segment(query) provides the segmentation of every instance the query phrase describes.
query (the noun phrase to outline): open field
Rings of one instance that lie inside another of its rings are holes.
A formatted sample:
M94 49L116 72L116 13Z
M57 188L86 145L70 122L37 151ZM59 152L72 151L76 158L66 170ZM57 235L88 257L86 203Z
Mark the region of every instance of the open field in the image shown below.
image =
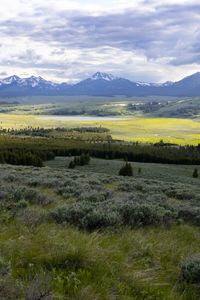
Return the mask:
M196 185L200 183L199 179L192 178L192 175L195 168L199 169L199 166L174 165L160 164L133 162L131 164L133 168L133 175L135 179L140 178L154 180L162 180L168 182L179 183L179 182L192 184ZM76 170L86 173L91 172L107 174L112 175L118 175L120 169L125 162L122 160L110 160L94 158L91 158L90 163L84 166L76 166ZM66 170L69 164L73 157L56 157L56 159L45 162L45 166L57 169L61 169ZM141 174L137 174L139 169L141 169Z
M115 139L130 141L149 142L154 143L163 139L164 142L175 143L183 145L188 144L196 145L200 143L200 122L198 117L200 108L199 103L199 98L182 98L158 97L128 98L118 97L114 98L92 97L71 97L67 98L63 97L44 97L44 99L37 97L18 99L23 104L17 105L4 105L0 106L0 118L1 126L5 128L23 128L29 126L35 127L39 126L44 128L63 127L69 128L80 126L102 126L110 129L112 137ZM103 120L97 117L106 118ZM64 120L64 118L69 118L69 120ZM153 106L152 103L158 103ZM112 120L105 120L111 118Z
M109 300L113 299L128 300L162 300L199 300L199 288L195 283L185 281L182 277L181 265L188 258L199 254L199 241L200 237L198 213L199 207L199 180L185 184L183 179L182 171L176 173L179 183L171 183L164 180L153 180L142 178L126 178L77 170L24 167L18 166L0 165L0 186L1 190L0 229L0 299L31 299L32 295L36 295L38 300L42 294L46 295L46 299L58 299Z
M98 122L98 117L92 121L79 120L79 121L54 120L51 115L46 121L42 116L28 115L0 114L0 125L4 128L24 128L28 126L49 128L60 127L70 128L80 126L101 126L110 129L111 134L114 139L125 140L129 141L150 142L154 143L159 141L162 139L166 142L181 144L181 145L190 144L196 145L200 143L200 123L198 119L191 120L191 119L158 118L147 118L143 117L139 118L132 118L127 120L111 121L102 120Z

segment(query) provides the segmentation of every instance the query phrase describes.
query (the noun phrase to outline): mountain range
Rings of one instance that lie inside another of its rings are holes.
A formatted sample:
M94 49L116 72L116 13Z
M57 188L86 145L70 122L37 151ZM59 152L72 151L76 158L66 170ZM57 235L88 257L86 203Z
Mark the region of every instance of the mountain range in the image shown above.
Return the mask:
M0 80L0 97L8 97L31 96L35 95L60 96L58 95L73 96L85 95L92 96L114 96L118 95L131 96L152 96L156 95L161 96L200 96L200 71L179 81L175 82L166 82L161 84L141 82L134 82L124 78L116 77L111 74L97 72L92 76L75 84L61 83L56 83L46 80L39 76L39 77L32 76L27 78L22 78L18 76L14 75Z

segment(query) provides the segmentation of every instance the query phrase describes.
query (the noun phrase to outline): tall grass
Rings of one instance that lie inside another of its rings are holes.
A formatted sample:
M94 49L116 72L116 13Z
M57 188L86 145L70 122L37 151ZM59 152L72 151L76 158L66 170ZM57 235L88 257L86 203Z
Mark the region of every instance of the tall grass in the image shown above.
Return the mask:
M199 227L190 224L199 217L199 189L198 182L187 185L140 178L123 178L104 174L86 173L74 170L59 170L47 168L16 167L3 165L0 170L0 299L38 299L43 293L47 299L82 299L86 300L137 299L198 300L200 296L199 288L196 282L185 280L183 273L183 266L189 266L187 257L198 257L200 233ZM49 217L53 211L59 211L64 214L65 219L60 223ZM162 213L171 210L173 222L164 222ZM88 222L88 227L82 227L78 226L83 219ZM107 222L111 216L116 222L107 226ZM75 215L74 222L69 222L70 213ZM85 211L91 208L88 216ZM185 219L179 216L180 211ZM138 219L140 223L133 223ZM68 208L65 212L62 207ZM188 276L194 276L191 272ZM79 213L77 217L77 207Z

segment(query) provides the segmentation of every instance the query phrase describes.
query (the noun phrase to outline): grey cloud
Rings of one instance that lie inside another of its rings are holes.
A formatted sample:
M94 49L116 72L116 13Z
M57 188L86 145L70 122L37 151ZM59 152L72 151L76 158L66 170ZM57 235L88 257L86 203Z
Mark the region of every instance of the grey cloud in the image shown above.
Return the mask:
M2 72L0 72L0 76L4 76L4 77L8 75L8 73L4 71Z
M19 61L28 62L35 62L41 59L41 55L37 54L34 50L30 49L27 49L24 53L20 54L17 58Z
M126 11L119 14L111 14L96 16L87 15L80 12L69 11L55 12L50 9L38 8L29 18L23 15L23 22L19 15L19 19L0 22L0 28L1 34L17 37L24 36L32 40L56 44L58 48L57 52L53 50L52 54L62 55L66 48L71 48L88 49L107 46L131 51L135 50L140 51L150 60L156 60L164 57L169 58L169 63L173 65L181 65L193 63L200 63L200 41L200 24L199 20L200 10L200 5L169 5L167 6L160 6L153 12ZM32 61L37 65L36 61L40 59L40 55L28 52L17 59L19 60Z
M11 37L24 36L26 36L34 30L35 26L34 24L28 21L14 20L8 20L6 21L0 22L0 26L1 34L7 35Z

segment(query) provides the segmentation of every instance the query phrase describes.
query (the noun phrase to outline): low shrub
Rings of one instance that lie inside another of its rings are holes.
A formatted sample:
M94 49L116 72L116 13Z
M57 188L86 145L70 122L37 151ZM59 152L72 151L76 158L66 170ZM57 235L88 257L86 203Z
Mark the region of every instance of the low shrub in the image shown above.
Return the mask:
M181 265L181 278L182 280L187 282L192 283L200 284L200 255L196 255L198 256L192 256L187 258Z
M166 208L157 205L145 204L141 204L127 200L121 201L116 201L112 200L99 202L83 201L70 205L66 205L55 209L50 213L51 217L58 223L66 223L77 226L79 228L91 230L113 226L117 226L118 227L122 225L133 227L145 226L152 225L163 224L165 225L176 219L176 213Z
M6 198L7 194L3 191L0 191L0 202L3 202Z
M39 191L33 188L28 188L25 186L17 186L19 187L14 186L10 186L8 190L9 198L9 199L11 202L12 203L16 203L20 202L21 203L26 201L30 203L31 204L43 205L47 205L53 202L53 199L43 194Z
M66 206L61 206L56 208L52 211L50 212L50 216L58 223L68 223L77 226L81 228L84 227L83 224L83 220L86 215L90 212L92 211L93 205L84 201L80 203L76 203L70 206L64 205Z
M0 256L0 276L4 276L8 274L10 272L11 268L10 264L6 262L2 256Z
M101 202L105 201L108 197L109 196L109 192L107 191L85 191L87 192L83 192L79 197L79 200L82 200L90 202Z
M173 198L175 198L179 200L190 200L195 198L196 196L196 194L194 192L190 191L187 190L182 187L180 188L175 188L171 187L171 188L166 190L165 193L168 197Z
M187 222L190 222L196 225L200 225L200 209L195 207L194 208L190 207L186 207L184 208L180 208L178 214L178 218L179 218Z
M120 214L116 211L109 211L106 215L105 211L101 210L95 211L97 210L93 210L90 212L84 217L82 227L83 225L83 228L90 231L90 230L94 230L103 228L115 226L119 227L121 224L121 218Z
M33 208L27 208L22 211L20 211L17 215L18 220L28 227L33 228L39 225L44 221L45 221L45 214L38 210Z

